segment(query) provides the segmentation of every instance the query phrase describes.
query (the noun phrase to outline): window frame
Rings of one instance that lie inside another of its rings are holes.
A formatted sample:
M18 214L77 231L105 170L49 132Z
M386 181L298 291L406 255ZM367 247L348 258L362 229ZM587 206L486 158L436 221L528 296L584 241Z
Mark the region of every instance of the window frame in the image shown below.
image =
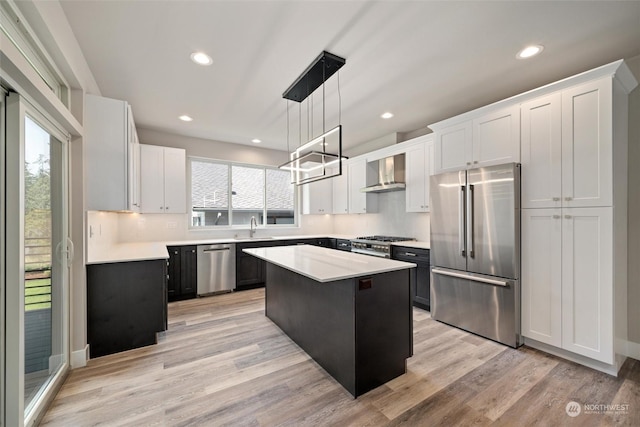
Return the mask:
M40 41L20 10L15 0L5 0L0 3L0 29L19 51L43 81L68 110L70 106L70 86L43 45Z
M187 168L188 196L188 212L190 216L188 223L188 231L236 230L246 230L250 228L251 224L233 224L233 214L232 191L233 186L232 173L233 166L245 167L263 170L263 206L262 210L265 223L257 226L258 229L276 229L299 228L299 209L299 187L294 185L293 190L293 205L294 219L292 224L270 224L266 223L268 209L267 196L267 170L281 170L277 167L273 166L230 161L197 156L188 156ZM194 161L224 165L228 167L228 200L227 204L228 220L229 224L214 226L210 225L194 226L192 221L193 215L193 210L192 193L193 189L192 174L192 165Z

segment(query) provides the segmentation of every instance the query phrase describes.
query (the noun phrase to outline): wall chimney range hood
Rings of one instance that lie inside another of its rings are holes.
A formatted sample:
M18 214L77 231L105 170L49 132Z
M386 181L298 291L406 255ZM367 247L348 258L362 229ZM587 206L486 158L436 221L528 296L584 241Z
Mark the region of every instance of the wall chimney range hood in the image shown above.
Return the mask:
M377 183L363 188L359 191L364 192L379 193L404 190L406 188L405 177L405 154L404 153L384 158L371 163L378 162L377 169Z

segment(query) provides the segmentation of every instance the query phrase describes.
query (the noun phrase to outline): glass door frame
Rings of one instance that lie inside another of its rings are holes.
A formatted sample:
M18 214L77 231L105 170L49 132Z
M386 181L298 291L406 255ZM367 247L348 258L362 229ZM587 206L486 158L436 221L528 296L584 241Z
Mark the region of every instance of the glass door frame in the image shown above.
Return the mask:
M4 423L8 426L32 425L37 420L68 372L70 364L69 317L70 312L69 225L69 136L52 120L42 113L26 99L15 92L11 92L5 100L6 122L6 155L4 159L6 178L4 187L6 204L5 233L4 248L15 248L19 250L5 250L5 285L18 283L19 286L4 286L6 325L18 325L10 329L5 328L4 392ZM24 172L25 158L25 119L28 116L62 144L62 232L61 254L67 254L61 259L62 267L62 348L65 354L63 365L53 376L44 389L35 399L29 414L25 414L24 397L25 352L24 343L24 274L25 270L24 257L25 176Z
M5 360L6 338L5 315L5 291L6 287L5 250L6 223L5 218L6 213L5 196L5 173L0 173L0 279L0 426L6 425L6 411L5 400L6 392L5 373L6 369ZM6 130L5 123L6 101L5 97L8 92L0 85L0 164L4 171L6 163L5 157L6 151Z

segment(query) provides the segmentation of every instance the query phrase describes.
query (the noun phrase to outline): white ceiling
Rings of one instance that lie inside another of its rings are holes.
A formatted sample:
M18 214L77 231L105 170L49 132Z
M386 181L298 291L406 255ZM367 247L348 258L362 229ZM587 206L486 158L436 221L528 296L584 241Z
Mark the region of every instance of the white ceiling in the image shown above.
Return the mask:
M138 126L177 134L251 145L251 138L261 138L261 147L287 150L286 102L281 95L323 49L347 59L339 73L344 147L348 148L396 132L408 132L446 118L621 58L630 58L640 54L640 1L533 1L529 2L457 1L189 1L60 1L103 95L130 102ZM308 140L308 103L290 103L290 145ZM326 129L338 123L337 76L326 82ZM544 53L530 60L515 59L516 52L530 43L545 45ZM321 92L314 93L313 136L321 132ZM213 65L204 68L191 62L188 55L201 50L213 57ZM190 124L177 119L184 113L195 118ZM384 121L379 114L391 110L396 116ZM300 131L297 121L301 115L305 124Z

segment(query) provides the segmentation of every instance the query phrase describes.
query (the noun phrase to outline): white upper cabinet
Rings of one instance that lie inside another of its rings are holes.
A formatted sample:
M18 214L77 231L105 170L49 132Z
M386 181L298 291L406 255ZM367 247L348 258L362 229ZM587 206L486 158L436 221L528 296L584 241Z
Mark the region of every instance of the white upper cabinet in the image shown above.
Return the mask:
M563 207L612 206L613 175L612 142L612 79L609 77L567 89L562 92L562 187Z
M331 214L332 212L333 187L332 182L335 178L328 178L302 185L303 195L303 214Z
M436 132L435 135L435 172L437 173L464 169L470 165L472 161L472 122L469 121L447 127Z
M186 152L182 149L141 144L140 148L141 166L141 213L186 213Z
M440 128L435 124L435 173L494 165L511 162L518 162L520 158L520 111L519 104L511 107L496 111L452 125Z
M369 171L368 166L367 159L363 157L358 157L349 161L347 166L348 168L348 187L349 191L348 195L349 213L372 213L377 211L377 194L366 193L360 190L368 185L368 176L374 177L374 171Z
M406 198L406 212L429 212L429 179L433 169L433 140L431 135L418 138L420 141L407 147L406 152L406 169L405 173L406 183L406 188L405 192Z
M539 208L560 207L562 203L562 185L561 110L561 93L556 93L533 100L522 104L521 149L522 162L521 175L521 202L522 208Z
M332 190L333 202L332 204L333 214L348 214L349 212L348 196L349 192L348 183L348 169L347 164L343 161L342 168L342 174L331 179L332 185Z
M613 185L612 132L612 81L610 77L566 89L522 104L522 208L611 206Z
M125 101L118 100L91 95L85 95L84 128L86 199L86 206L88 210L139 211L139 164L137 135L131 109Z
M515 106L479 117L473 120L473 146L472 167L480 167L512 162L520 162L520 105Z

